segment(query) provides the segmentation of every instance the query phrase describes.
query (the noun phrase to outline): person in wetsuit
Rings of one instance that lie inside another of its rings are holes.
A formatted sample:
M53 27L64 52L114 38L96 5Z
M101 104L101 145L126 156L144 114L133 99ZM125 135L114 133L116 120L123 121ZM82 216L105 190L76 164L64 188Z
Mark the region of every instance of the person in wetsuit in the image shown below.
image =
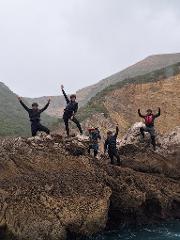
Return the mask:
M145 135L144 132L148 132L150 134L151 138L151 143L153 147L154 151L156 148L155 134L154 123L155 119L160 116L161 112L160 107L157 114L153 114L151 109L149 109L148 108L147 113L146 115L142 115L140 109L138 109L138 113L140 117L144 119L145 125L145 127L141 127L140 130L142 136L144 139Z
M76 95L74 94L70 95L70 100L64 90L64 86L62 84L61 86L62 92L65 98L67 105L65 109L64 110L63 118L65 125L66 132L68 137L70 133L69 126L69 120L73 121L77 126L81 135L83 134L83 131L79 122L75 116L76 112L77 114L78 108L78 102L76 102Z
M50 134L50 130L46 127L44 126L40 123L41 119L40 120L41 114L41 113L45 111L48 107L50 103L51 100L49 99L47 104L41 109L38 108L38 104L37 103L33 103L32 106L32 108L28 108L22 100L21 97L18 97L18 99L20 103L27 112L28 112L30 121L31 123L31 132L33 137L36 136L38 131L40 131L44 132L49 135Z
M120 157L118 153L117 146L117 137L119 132L119 128L120 127L116 126L116 133L114 134L113 135L112 131L108 131L107 134L107 138L104 145L104 152L105 154L108 148L108 154L111 160L111 164L114 164L114 156L117 160L117 164L120 165L121 165L121 162Z
M94 157L96 157L98 153L99 147L98 140L101 140L101 137L100 132L98 128L92 128L90 129L89 130L89 136L90 144L88 150L89 155L91 151L91 149L92 149L94 153Z

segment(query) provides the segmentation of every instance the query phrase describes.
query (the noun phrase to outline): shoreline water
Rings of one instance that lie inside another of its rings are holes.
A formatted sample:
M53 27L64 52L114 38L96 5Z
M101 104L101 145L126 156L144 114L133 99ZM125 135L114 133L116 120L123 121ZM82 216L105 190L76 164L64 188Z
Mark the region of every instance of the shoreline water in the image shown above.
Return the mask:
M134 228L133 227L129 228L121 228L116 230L108 231L105 232L92 237L87 239L88 240L179 240L180 238L180 220L173 220L175 221L170 221L163 223L159 224L155 224L147 226Z

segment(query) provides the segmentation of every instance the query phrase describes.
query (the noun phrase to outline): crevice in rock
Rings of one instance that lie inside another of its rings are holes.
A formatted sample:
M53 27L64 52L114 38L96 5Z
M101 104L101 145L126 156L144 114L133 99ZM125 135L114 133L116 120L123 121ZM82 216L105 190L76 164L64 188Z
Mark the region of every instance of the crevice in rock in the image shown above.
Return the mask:
M162 214L162 208L160 203L158 199L156 198L149 198L151 199L146 199L146 200L142 207L143 212L145 215L146 216L149 218L159 218L157 217L161 218Z

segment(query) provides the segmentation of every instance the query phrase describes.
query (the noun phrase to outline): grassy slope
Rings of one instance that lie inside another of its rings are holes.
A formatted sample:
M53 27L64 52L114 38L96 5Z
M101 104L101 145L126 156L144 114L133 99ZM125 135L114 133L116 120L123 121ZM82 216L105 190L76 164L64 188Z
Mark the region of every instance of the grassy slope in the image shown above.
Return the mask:
M154 71L150 73L134 77L135 78L128 78L113 85L111 85L106 88L100 92L88 102L86 106L82 107L79 112L79 117L82 121L91 116L93 113L97 112L104 113L107 117L109 114L106 108L103 103L105 96L106 98L107 93L114 90L122 87L128 84L133 84L131 83L137 84L157 81L161 79L165 79L169 77L177 75L180 71L180 61L179 63L168 66L159 70Z
M12 135L17 136L21 135L22 136L29 136L30 134L30 125L27 113L24 110L19 103L15 94L6 86L2 83L0 83L0 132L0 136L10 136ZM43 121L41 121L49 126L51 126L57 122L57 119L48 116L44 114L42 117Z

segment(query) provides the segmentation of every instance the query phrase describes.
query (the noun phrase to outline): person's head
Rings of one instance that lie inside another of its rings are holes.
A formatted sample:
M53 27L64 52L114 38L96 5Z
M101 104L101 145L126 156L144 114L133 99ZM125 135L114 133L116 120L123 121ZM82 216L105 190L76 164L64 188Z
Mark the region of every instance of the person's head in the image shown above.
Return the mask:
M32 105L32 109L35 110L39 109L38 108L38 104L37 103L33 103Z
M113 132L112 131L108 131L107 134L107 136L108 138L112 136L113 134Z
M76 96L77 95L74 94L70 95L70 100L73 102L77 101L76 100Z
M150 109L147 110L147 115L151 115L152 114L152 110Z

